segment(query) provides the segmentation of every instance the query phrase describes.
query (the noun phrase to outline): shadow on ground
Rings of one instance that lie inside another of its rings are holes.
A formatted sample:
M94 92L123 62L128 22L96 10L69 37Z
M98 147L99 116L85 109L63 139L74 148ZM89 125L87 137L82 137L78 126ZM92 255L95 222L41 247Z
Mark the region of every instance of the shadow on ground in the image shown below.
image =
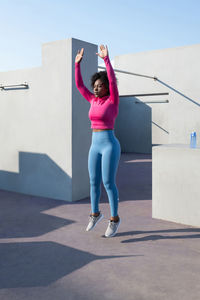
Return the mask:
M153 233L153 234L141 237L129 239L120 242L123 243L143 242L146 241L153 241L171 239L191 239L200 238L200 228L184 228L182 229L170 229L166 230L146 231L133 231L118 233L117 235L118 237L127 236L136 236L141 234L141 235ZM163 233L167 235L161 235L156 233ZM177 233L183 233L183 235L177 235ZM170 233L174 233L174 235L169 235ZM190 234L184 234L186 233L192 233ZM193 233L197 233L198 234L193 234Z
M62 205L67 204L65 201L59 201L51 199L29 196L16 193L12 193L0 191L0 218L1 222L0 231L0 238L9 238L30 237L34 237L39 236L75 222L75 221L59 217L46 214L43 212L49 209Z
M69 274L74 271L95 260L116 258L123 257L130 257L139 256L141 255L117 256L97 256L90 253L79 250L53 242L29 242L25 243L9 243L1 244L0 251L0 256L1 260L0 267L0 289L26 287L47 286L60 278Z

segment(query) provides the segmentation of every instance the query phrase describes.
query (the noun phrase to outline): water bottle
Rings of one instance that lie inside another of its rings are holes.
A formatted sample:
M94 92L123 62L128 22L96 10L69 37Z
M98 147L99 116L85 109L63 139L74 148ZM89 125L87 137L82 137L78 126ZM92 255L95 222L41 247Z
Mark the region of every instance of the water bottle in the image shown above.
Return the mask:
M192 148L196 148L196 132L192 132L190 136L190 147Z

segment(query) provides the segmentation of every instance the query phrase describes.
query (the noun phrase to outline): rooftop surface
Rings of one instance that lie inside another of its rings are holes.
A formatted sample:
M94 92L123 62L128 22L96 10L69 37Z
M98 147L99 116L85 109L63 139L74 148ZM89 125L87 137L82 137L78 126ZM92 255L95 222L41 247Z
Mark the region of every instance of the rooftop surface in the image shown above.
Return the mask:
M119 213L122 221L117 235L109 239L104 237L109 217L109 207L105 191L103 188L100 206L104 218L92 232L85 232L90 211L90 203L89 198L72 203L56 200L14 193L0 190L0 300L7 300L80 300L87 299L95 300L120 299L133 300L195 300L200 299L200 229L175 223L160 220L152 219L151 214L152 199L151 155L132 154L122 154L118 171L117 180L120 196Z

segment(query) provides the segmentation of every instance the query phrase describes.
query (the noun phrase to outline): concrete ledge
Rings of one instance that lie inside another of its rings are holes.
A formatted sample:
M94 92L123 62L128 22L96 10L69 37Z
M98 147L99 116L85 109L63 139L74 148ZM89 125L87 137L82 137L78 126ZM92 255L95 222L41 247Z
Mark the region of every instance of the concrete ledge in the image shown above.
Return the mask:
M200 151L200 147L193 149L188 146L190 145L162 145L153 147L152 154L152 217L155 218L199 227L200 225Z

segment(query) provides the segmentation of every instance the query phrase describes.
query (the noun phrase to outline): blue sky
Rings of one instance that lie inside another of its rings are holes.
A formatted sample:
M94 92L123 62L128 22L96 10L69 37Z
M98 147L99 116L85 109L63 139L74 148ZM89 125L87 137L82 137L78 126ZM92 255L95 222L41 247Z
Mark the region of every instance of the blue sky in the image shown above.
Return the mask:
M196 44L200 44L200 0L114 0L99 1L93 0L18 0L0 0L0 7L1 11L0 18L0 71L4 71L27 68L36 67L41 65L41 45L44 43L73 37L96 44L104 43L108 45L110 53L111 59L118 55L130 53L147 51Z

